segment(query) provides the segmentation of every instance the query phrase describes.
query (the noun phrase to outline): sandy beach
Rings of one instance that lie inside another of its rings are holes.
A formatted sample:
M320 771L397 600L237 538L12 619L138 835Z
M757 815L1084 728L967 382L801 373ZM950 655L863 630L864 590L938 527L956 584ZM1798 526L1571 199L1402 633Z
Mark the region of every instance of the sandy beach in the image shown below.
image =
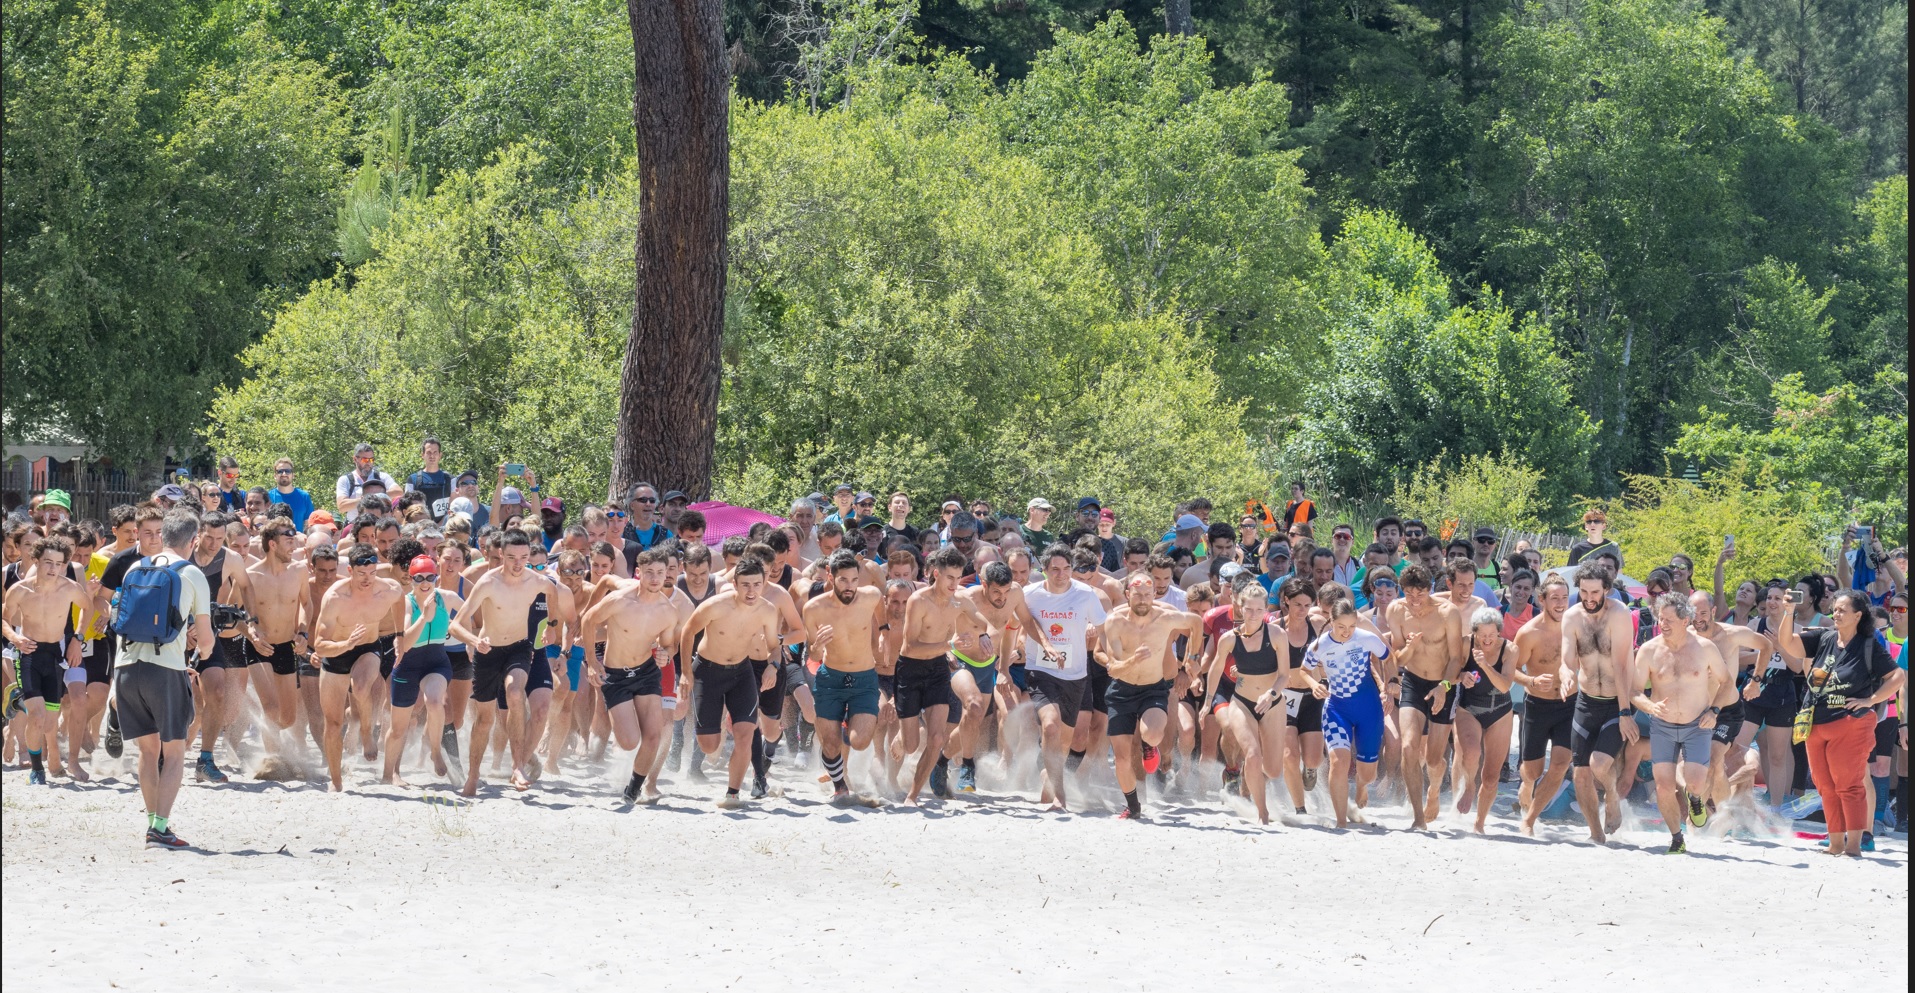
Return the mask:
M1220 802L1155 801L1145 824L1117 821L1115 789L1094 785L1071 815L1045 815L987 758L980 793L919 808L832 809L811 772L780 765L773 777L790 792L731 813L712 808L721 786L669 780L659 806L626 809L609 783L628 762L614 750L603 773L572 766L521 795L491 785L472 803L439 786L408 791L377 785L362 766L341 796L307 783L186 784L174 820L193 852L146 851L137 790L123 770L87 787L28 788L22 770L3 777L8 990L415 990L459 983L474 988L728 990L788 989L1099 990L1268 989L1305 981L1314 989L1617 989L1800 989L1810 967L1816 988L1893 983L1907 972L1907 847L1899 836L1865 860L1830 865L1818 847L1775 825L1732 839L1715 827L1692 835L1690 856L1664 856L1667 834L1641 805L1611 848L1569 843L1585 834L1578 821L1548 821L1528 840L1508 814L1510 784L1483 838L1452 812L1430 833L1409 833L1407 807L1379 805L1372 829L1334 832L1317 816L1260 829ZM1834 922L1843 938L1825 954L1803 946L1808 921Z

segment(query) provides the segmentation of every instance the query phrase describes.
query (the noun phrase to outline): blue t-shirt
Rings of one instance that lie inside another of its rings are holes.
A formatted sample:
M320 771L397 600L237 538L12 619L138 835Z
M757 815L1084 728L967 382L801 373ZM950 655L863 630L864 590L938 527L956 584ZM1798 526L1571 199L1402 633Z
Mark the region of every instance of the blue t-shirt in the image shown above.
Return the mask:
M288 493L283 493L275 488L268 488L268 502L285 503L291 510L293 522L299 531L304 532L307 520L314 509L314 504L308 492L301 488L296 487Z
M624 536L627 540L636 541L643 549L649 549L658 543L673 536L672 532L659 521L655 521L649 528L641 531L628 524L625 529Z

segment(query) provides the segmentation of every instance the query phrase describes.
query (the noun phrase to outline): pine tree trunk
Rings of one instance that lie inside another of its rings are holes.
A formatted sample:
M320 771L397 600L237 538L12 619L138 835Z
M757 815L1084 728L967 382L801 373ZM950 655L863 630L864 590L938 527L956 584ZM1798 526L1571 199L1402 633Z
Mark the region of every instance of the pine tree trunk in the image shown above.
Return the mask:
M635 51L634 123L641 188L635 253L636 287L634 314L622 371L619 421L613 453L612 494L621 500L633 483L646 480L661 489L680 488L697 500L710 495L720 374L727 230L729 69L722 28L722 0L627 0Z

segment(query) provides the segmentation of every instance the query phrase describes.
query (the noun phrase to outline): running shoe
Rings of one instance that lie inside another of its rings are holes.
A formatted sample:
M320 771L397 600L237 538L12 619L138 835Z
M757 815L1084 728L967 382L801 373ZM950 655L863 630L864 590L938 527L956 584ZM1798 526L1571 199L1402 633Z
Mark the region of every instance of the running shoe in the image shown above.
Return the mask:
M1304 787L1307 792L1316 788L1318 776L1318 770L1314 768L1308 768L1303 770L1301 776Z
M48 779L44 769L31 769L29 776L29 785L48 785Z
M934 765L930 778L930 783L933 795L939 798L948 799L952 797L952 793L949 780L948 765L943 762L939 762Z
M975 769L960 766L957 773L957 788L959 792L970 793L976 793L976 778Z
M1157 772L1161 759L1159 751L1156 747L1144 744L1142 755L1142 766L1145 774L1153 774Z
M1705 826L1709 819L1709 812L1699 795L1690 794L1688 799L1690 823L1699 828Z
M1682 835L1676 835L1673 840L1666 854L1687 854L1686 840Z
M123 739L118 715L116 707L110 707L107 712L106 727L103 744L106 751L112 758L120 758L123 753Z
M763 799L769 792L768 782L764 774L754 772L751 794L752 799Z
M1872 852L1876 851L1876 844L1873 832L1864 832L1863 839L1859 849L1864 852Z
M179 850L191 847L188 843L169 830L162 831L157 829L149 828L146 834L145 847L150 849L173 850Z
M223 784L228 782L228 777L220 770L210 756L203 755L199 758L196 768L197 778L202 781L207 781L217 784Z
M640 797L642 791L642 787L640 783L634 780L629 782L623 792L622 796L625 803L630 804L636 804Z

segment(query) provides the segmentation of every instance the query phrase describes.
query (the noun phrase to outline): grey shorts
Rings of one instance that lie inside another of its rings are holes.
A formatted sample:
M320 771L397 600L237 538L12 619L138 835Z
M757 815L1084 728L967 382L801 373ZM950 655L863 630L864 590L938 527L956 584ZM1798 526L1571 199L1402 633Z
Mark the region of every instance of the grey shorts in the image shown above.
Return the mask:
M1678 761L1677 754L1681 753L1681 760L1689 764L1706 765L1711 761L1712 732L1699 727L1700 717L1687 723L1676 724L1651 716L1650 724L1651 762L1659 765Z
M128 741L157 734L161 742L184 740L195 713L189 673L148 662L135 662L118 667L115 681L118 711L122 733Z

